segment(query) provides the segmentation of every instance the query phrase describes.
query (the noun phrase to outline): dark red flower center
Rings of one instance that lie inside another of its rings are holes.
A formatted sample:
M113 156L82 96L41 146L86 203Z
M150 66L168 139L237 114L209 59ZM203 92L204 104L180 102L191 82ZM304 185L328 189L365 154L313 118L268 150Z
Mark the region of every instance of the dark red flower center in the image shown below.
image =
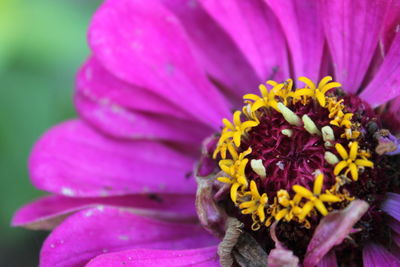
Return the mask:
M306 85L296 89L290 79L283 83L268 81L269 89L264 85L260 86L261 96L250 94L244 96L245 104L241 111L235 111L232 122L226 119L213 155L215 161L219 167L215 172L217 180L229 188L229 194L219 193L218 200L229 216L238 218L267 252L275 246L270 236L270 227L275 221L277 238L302 258L313 233L320 220L332 211L344 209L354 199L366 200L371 207L357 225L361 230L353 236L357 246L361 246L370 239L378 239L384 242L389 232L383 226L386 218L380 207L389 186L392 186L397 176L393 171L394 167L393 159L385 155L394 148L380 141L390 138L390 132L380 129L381 125L372 109L355 95L344 95L339 83L331 82L331 77L326 77L317 85L308 79L303 77L298 79ZM347 249L355 244L344 243L343 248Z

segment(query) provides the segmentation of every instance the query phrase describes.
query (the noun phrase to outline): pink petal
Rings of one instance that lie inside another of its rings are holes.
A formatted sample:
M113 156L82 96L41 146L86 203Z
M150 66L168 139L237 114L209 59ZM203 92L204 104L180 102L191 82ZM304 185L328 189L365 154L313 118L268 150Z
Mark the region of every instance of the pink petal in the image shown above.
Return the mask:
M383 247L377 244L369 244L364 247L363 254L363 261L364 267L396 267L400 266L400 261Z
M374 107L383 104L388 101L400 95L400 33L397 33L395 38L388 53L374 78L372 80L361 94L360 97L367 101Z
M84 64L79 71L77 78L77 93L83 96L94 100L104 105L115 105L125 109L130 112L135 111L141 111L156 114L162 114L181 119L194 119L184 111L180 105L177 105L157 94L147 89L136 86L119 79L106 70L92 55Z
M400 1L398 0L393 0L385 18L383 35L382 40L384 52L388 51L396 34L399 30L400 22Z
M290 49L295 73L295 77L305 76L317 82L319 78L324 42L324 38L321 20L318 10L317 0L310 0L306 1L302 0L287 1L275 0L265 0L269 5L278 18L286 36L288 45Z
M256 73L243 54L237 47L230 37L214 20L197 1L187 0L159 0L180 20L190 38L193 47L199 61L207 73L214 80L225 89L228 96L239 103L242 103L242 96L252 90L257 91L259 83L263 81L258 78Z
M335 252L331 250L328 254L325 255L317 265L317 267L337 267L337 261L336 257Z
M201 3L208 12L221 26L231 37L247 58L250 63L256 71L261 83L268 79L282 80L288 78L289 74L288 65L288 58L284 36L280 27L279 23L271 11L262 0L243 1L239 0L226 1L214 0L201 0Z
M321 221L316 229L307 249L307 252L304 259L304 267L312 267L319 263L322 258L328 253L330 249L336 245L340 244L343 240L353 229L354 224L359 220L368 209L369 205L365 201L359 200L354 200L344 210L331 212L325 217Z
M359 89L366 73L378 43L378 39L381 32L386 11L391 1L371 0L354 0L350 1L344 0L323 0L321 3L321 15L327 40L330 48L335 68L335 78L338 82L342 83L343 87L347 92L356 93Z
M40 230L50 230L54 228L62 222L67 217L71 214L81 210L102 205L106 205L122 207L128 207L135 210L135 213L175 220L190 220L197 217L194 206L195 199L194 195L142 194L144 195L132 195L112 197L92 198L75 198L60 196L48 196L40 198L33 202L26 205L17 211L13 218L12 226L22 226L29 229Z
M200 147L202 140L208 136L213 132L210 128L194 121L186 121L163 115L149 114L138 112L132 112L111 102L104 103L100 102L96 99L91 99L80 94L75 96L75 103L82 118L87 121L102 132L117 137L128 139L142 139L168 141L182 143L188 145L193 149Z
M66 267L81 266L93 258L104 253L140 248L151 249L190 249L208 246L216 244L216 240L197 225L187 224L170 223L156 220L135 215L128 209L105 207L84 210L73 215L67 219L51 233L43 245L41 253L41 267L51 266Z
M176 17L156 1L126 0L107 0L99 9L94 16L89 31L89 42L97 60L118 78L134 85L149 89L176 104L184 107L187 112L202 121L212 126L216 127L220 125L221 118L230 114L227 104L220 94L207 79L204 72L196 61L189 43L188 37Z
M148 90L131 85L118 79L100 65L96 59L92 57L85 64L81 69L78 75L77 84L77 93L75 97L75 101L78 111L82 116L104 132L118 137L129 138L144 138L161 139L192 144L195 148L199 147L202 140L211 134L212 129L201 123L174 104Z
M39 188L53 193L76 197L92 197L112 195L121 195L141 193L168 193L193 194L196 189L196 184L193 179L184 178L193 168L194 160L183 153L178 152L170 146L152 141L142 140L129 141L114 139L101 135L82 121L76 120L67 122L53 128L37 142L30 158L29 167L33 183Z
M392 193L391 194L390 192L386 194L386 199L383 204L382 203L381 209L387 213L398 221L400 221L400 194Z
M140 249L123 251L119 252L100 255L89 262L86 266L89 267L116 267L120 266L127 267L153 267L157 266L162 267L162 266L175 267L191 266L202 267L218 267L219 265L216 247L208 247L210 248L205 248L189 250L180 250L176 251L170 250L146 250Z

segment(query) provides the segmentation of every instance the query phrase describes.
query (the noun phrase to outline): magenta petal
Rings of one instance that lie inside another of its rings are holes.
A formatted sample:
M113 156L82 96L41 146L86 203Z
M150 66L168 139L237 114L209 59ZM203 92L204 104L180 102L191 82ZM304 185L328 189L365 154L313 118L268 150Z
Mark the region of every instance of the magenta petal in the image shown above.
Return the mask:
M75 103L82 118L89 122L104 133L109 134L115 137L119 137L127 139L142 139L168 141L189 145L194 149L199 147L202 140L211 134L212 130L202 124L191 121L187 121L169 117L164 115L148 114L140 112L131 112L111 102L103 103L85 96L78 94L75 98Z
M186 266L207 267L220 266L219 264L216 247L205 248L188 250L180 250L176 251L170 250L146 250L142 249L132 250L128 250L119 252L100 255L89 262L86 266L89 267L119 267L117 266L126 267L162 267L166 266L171 267L182 267Z
M397 32L398 32L398 28L400 23L400 1L398 0L393 0L385 18L383 34L382 40L384 52L388 51Z
M394 232L395 232L400 235L400 221L394 219L390 219L388 223L388 224Z
M381 208L383 210L398 221L400 222L400 194L392 193L390 193L390 192L386 194L386 199L382 205Z
M190 36L191 44L198 59L207 73L214 80L225 88L230 97L237 101L242 102L242 96L252 90L257 91L260 80L252 67L243 54L237 47L231 38L214 20L205 10L199 2L184 0L159 0L173 13L178 17L185 29L187 34Z
M188 37L176 17L157 1L125 0L108 0L98 9L92 21L89 32L89 42L97 60L117 77L134 85L151 90L178 105L183 105L187 112L202 121L215 127L220 125L221 117L226 117L230 113L227 104L219 92L208 80L204 72L196 60L191 49Z
M102 131L111 135L131 139L136 138L159 139L191 144L195 147L199 147L202 140L211 134L211 128L197 121L191 116L185 113L180 107L157 95L148 90L131 85L120 80L107 71L100 65L96 59L90 58L81 69L78 75L77 84L77 92L75 98L75 103L80 114L83 117Z
M216 0L200 0L201 3L208 12L232 38L247 58L257 73L261 82L267 79L274 79L280 81L289 77L288 63L288 58L284 36L278 21L263 0L242 1L240 0L224 1Z
M168 193L193 194L197 188L194 180L185 178L186 174L192 170L195 161L183 153L179 153L169 146L152 141L140 140L128 141L113 139L102 135L83 122L77 120L64 123L53 128L41 138L35 146L30 158L29 167L33 183L39 188L51 192L68 196L81 197L92 197L112 195L120 195L140 193Z
M304 267L311 267L316 265L329 251L334 246L340 244L343 240L353 229L354 224L359 220L368 209L369 205L365 201L359 200L354 200L344 210L331 212L325 217L321 221L317 227L307 249L307 252L304 259Z
M363 261L364 267L396 267L400 266L400 261L383 247L379 245L375 244L369 244L364 247L363 254Z
M335 78L338 82L342 83L343 87L347 92L356 93L360 87L378 43L379 34L381 33L385 14L391 1L371 0L353 0L349 1L343 0L323 0L321 4L321 15L327 40L330 48L335 68Z
M195 199L194 195L143 194L145 195L132 195L112 197L92 198L75 198L60 196L48 196L40 198L33 202L26 205L17 211L13 218L12 226L20 226L31 229L51 230L63 221L67 216L80 210L101 205L106 205L122 207L128 207L135 211L135 213L167 219L176 220L190 220L196 217L195 209L194 205Z
M182 119L186 119L191 118L180 106L175 104L155 93L145 88L141 88L120 80L107 70L92 56L84 64L79 71L77 78L77 92L88 98L95 100L103 104L107 104L109 102L130 111L143 111L158 114L162 114Z
M100 207L91 209L84 210L73 215L67 219L51 233L43 245L41 253L41 267L53 266L66 267L81 266L93 258L104 253L113 252L130 249L142 248L149 249L190 249L215 245L216 241L212 236L207 233L198 225L188 224L170 223L139 216L134 214L128 209L105 207Z
M321 20L318 10L317 0L296 0L292 1L270 0L265 0L269 5L278 18L287 38L287 42L291 52L295 74L296 77L305 76L317 82L319 78L324 42L324 38Z
M400 95L400 33L397 33L395 38L388 53L374 78L372 80L361 94L360 97L367 101L374 107L383 104L388 101Z
M337 267L337 261L336 257L335 252L331 250L329 253L324 256L318 264L317 267Z

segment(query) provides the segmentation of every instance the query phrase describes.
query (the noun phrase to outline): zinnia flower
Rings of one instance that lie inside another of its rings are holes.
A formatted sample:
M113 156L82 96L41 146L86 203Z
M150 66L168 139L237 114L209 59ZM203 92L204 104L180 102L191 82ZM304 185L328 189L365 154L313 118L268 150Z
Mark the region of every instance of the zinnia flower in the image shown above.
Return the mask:
M400 266L399 256L400 236L399 154L400 54L400 1L366 0L235 0L229 1L207 0L107 0L96 13L89 29L89 42L92 54L77 74L75 104L81 118L62 123L45 134L34 147L29 163L33 185L52 194L23 207L14 217L13 225L36 229L53 229L41 250L41 266L232 266L305 266Z

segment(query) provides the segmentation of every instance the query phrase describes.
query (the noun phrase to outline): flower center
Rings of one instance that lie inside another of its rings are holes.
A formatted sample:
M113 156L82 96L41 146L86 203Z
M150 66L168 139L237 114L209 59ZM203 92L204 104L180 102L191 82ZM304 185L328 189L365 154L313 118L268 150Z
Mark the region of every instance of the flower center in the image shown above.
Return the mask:
M249 94L245 95L243 108L234 112L232 121L223 118L224 125L212 157L220 167L216 179L225 185L229 192L226 196L226 209L229 215L237 218L253 231L267 232L273 222L280 222L277 232L278 236L289 248L293 245L299 247L299 242L307 243L319 221L333 210L342 209L356 198L368 201L371 208L367 213L369 219L381 216L382 212L378 208L389 183L386 173L390 164L382 154L375 151L379 142L379 138L385 138L385 131L378 129L378 122L372 109L356 96L344 94L338 82L333 82L329 75L316 84L306 77L298 78L303 85L295 89L291 78L283 83L269 81L259 86L261 95ZM366 227L363 236L368 239L373 235L379 235L378 230Z

